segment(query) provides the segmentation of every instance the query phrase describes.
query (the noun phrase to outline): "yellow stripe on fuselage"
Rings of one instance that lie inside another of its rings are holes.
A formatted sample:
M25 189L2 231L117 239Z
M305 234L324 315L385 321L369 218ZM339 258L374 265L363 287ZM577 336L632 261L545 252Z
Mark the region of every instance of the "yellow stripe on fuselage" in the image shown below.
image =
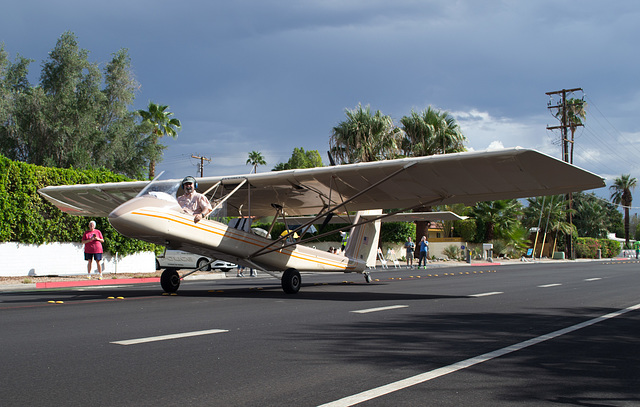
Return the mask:
M227 226L219 222L208 220L204 220L196 224L190 215L155 210L148 208L143 208L129 212L133 215L165 220L184 226L186 226L207 233L219 236L222 241L223 238L232 239L240 243L251 245L257 248L265 247L269 240L260 238ZM273 252L287 257L291 257L314 264L319 265L336 268L338 271L355 270L355 267L350 265L322 257L314 257L326 254L322 251L304 246L307 250L314 250L318 251L318 255L311 255L304 253L296 249L285 248ZM203 242L204 245L217 249L218 247Z

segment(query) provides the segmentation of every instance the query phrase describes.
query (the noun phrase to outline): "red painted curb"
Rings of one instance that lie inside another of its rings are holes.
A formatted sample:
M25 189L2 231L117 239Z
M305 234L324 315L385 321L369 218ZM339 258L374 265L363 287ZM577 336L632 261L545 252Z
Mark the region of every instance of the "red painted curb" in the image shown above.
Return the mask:
M475 266L498 266L502 264L500 263L492 263L486 262L488 263L471 263L468 265Z
M55 288L68 287L91 286L117 285L124 284L154 283L160 282L160 278L130 278L126 279L116 279L94 280L88 280L84 281L82 280L70 281L48 282L36 283L36 288Z

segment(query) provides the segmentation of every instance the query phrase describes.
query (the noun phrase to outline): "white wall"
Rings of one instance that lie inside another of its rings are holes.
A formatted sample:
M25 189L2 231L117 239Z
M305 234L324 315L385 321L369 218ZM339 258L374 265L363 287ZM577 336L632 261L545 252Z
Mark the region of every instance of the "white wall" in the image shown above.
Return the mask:
M87 263L84 259L84 246L79 243L53 243L42 245L34 245L9 242L0 244L0 276L34 276L57 275L75 275L87 273ZM108 253L103 256L103 273L155 273L155 254L151 252L140 252L123 258L119 257L116 264L115 257ZM93 269L92 273L96 271L95 262L92 262Z

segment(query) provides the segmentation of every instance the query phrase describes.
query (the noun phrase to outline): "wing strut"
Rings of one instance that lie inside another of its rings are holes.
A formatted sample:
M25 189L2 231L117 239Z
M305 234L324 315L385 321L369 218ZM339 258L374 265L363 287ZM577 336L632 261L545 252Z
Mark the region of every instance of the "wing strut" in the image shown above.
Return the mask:
M409 208L404 208L400 210L394 211L388 214L384 214L378 217L353 224L328 232L305 239L301 239L295 242L282 245L275 248L270 248L273 246L284 241L288 237L294 233L312 224L317 220L323 217L333 213L361 195L366 193L370 190L385 182L414 165L416 163L409 163L396 171L371 185L345 201L320 213L305 223L294 230L280 237L275 241L251 254L246 257L250 258L280 250L287 247L303 243L332 234L336 232L384 218L388 216L394 215L403 211L411 210L425 205L429 205L442 200L447 197L442 197L426 203L422 202Z
M239 189L248 181L246 178L241 182L230 192L219 201L216 204L212 212L219 208L223 203L227 200ZM208 192L222 182L220 180L217 184L207 190L205 193Z

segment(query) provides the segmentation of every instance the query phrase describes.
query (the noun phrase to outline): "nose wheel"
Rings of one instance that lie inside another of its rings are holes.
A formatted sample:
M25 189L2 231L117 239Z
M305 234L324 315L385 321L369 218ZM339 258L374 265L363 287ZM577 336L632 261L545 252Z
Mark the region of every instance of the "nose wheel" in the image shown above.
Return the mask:
M176 269L174 268L168 268L163 271L160 280L161 285L165 292L170 293L174 293L179 289L181 279Z

